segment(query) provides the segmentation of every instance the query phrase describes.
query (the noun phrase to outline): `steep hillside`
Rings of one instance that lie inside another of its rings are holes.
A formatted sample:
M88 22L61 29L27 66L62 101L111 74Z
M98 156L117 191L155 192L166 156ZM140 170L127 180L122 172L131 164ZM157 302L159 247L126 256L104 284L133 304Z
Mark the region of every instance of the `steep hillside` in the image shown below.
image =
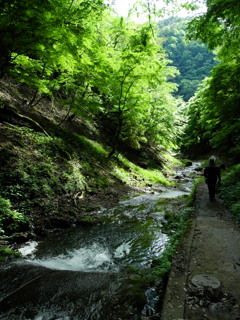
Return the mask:
M33 93L31 88L8 79L0 83L1 108L0 119L0 158L1 164L0 181L0 208L2 212L0 227L3 236L28 237L30 233L43 234L56 229L68 226L79 221L87 221L95 218L96 212L101 206L110 207L125 193L134 188L141 188L157 183L168 185L166 177L169 173L169 168L166 164L171 157L163 150L143 145L141 151L119 146L123 151L108 159L111 146L107 144L108 128L106 123L98 119L86 120L80 117L66 117L66 112L57 100L46 98L41 99L35 106L30 106L29 102ZM161 168L162 172L156 170Z

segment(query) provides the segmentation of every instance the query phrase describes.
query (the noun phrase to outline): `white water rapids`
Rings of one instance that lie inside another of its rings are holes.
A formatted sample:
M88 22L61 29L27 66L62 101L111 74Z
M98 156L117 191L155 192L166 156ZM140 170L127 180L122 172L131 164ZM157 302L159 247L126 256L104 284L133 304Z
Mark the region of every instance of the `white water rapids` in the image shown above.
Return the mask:
M70 251L65 254L60 254L56 256L52 256L48 258L38 259L34 259L33 263L37 265L52 269L59 270L84 271L109 271L110 268L113 271L118 271L118 268L116 264L113 263L114 259L122 258L130 252L130 243L125 242L115 249L114 254L110 253L109 249L105 247L100 244L95 242L91 245L87 247L84 247ZM22 247L19 251L27 258L30 254L32 257L37 249L37 243L28 242L26 247Z
M160 256L163 251L168 240L168 237L163 233L155 231L150 243L151 244L149 248L145 248L144 240L138 240L137 235L133 233L132 239L122 242L117 246L113 243L111 243L107 246L101 243L101 238L99 241L95 240L91 244L85 245L79 248L66 250L64 253L56 254L48 253L41 257L36 256L38 248L38 244L36 242L30 243L32 242L27 243L26 246L21 248L20 251L28 260L31 263L51 269L58 270L65 270L91 272L95 271L98 272L119 272L121 266L135 264L144 266L145 265L151 263L152 259ZM77 227L75 231L79 230ZM125 231L123 231L124 236Z

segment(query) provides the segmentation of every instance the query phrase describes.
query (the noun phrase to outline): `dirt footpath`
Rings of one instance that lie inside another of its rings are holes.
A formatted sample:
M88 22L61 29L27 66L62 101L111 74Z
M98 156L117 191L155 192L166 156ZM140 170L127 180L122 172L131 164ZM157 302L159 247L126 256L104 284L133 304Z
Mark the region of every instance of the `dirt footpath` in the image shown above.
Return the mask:
M191 320L205 319L212 320L235 320L240 319L240 231L219 199L213 202L209 200L208 192L205 183L201 183L198 188L196 199L196 216L193 220L189 231L174 261L168 282L167 289L163 306L162 320L178 320L182 319Z

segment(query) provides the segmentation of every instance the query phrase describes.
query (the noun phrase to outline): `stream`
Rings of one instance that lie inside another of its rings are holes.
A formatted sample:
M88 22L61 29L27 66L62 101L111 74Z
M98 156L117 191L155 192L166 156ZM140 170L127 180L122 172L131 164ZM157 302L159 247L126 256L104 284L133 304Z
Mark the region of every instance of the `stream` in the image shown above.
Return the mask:
M176 174L176 179L179 183L177 188L167 189L159 186L155 186L145 193L132 195L127 199L120 201L115 208L108 210L103 208L99 214L105 217L104 222L93 225L88 224L79 226L75 226L63 232L41 239L27 242L24 246L19 249L24 258L19 261L5 262L0 267L0 319L19 320L54 320L88 320L141 319L141 317L156 313L156 307L158 298L156 288L145 288L142 279L134 274L134 268L149 270L156 259L160 258L168 243L168 236L161 231L164 223L164 206L161 206L161 201L165 198L169 201L178 197L188 195L192 189L193 178L199 174L196 169L201 165L195 161L191 166L180 169Z

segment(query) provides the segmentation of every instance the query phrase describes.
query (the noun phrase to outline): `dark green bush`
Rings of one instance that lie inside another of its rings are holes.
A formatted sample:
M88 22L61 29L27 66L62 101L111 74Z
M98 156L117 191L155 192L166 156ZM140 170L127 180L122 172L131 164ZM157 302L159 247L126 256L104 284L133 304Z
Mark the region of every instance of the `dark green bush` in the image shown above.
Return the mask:
M225 204L235 216L239 219L240 219L240 165L235 165L237 166L232 167L228 174L222 179L222 183L220 189L219 188L221 198L222 198Z
M23 215L23 214L11 209L11 204L9 200L4 198L0 197L0 231L1 235L6 235L11 234L20 230L27 227L28 225L28 221L27 217Z

